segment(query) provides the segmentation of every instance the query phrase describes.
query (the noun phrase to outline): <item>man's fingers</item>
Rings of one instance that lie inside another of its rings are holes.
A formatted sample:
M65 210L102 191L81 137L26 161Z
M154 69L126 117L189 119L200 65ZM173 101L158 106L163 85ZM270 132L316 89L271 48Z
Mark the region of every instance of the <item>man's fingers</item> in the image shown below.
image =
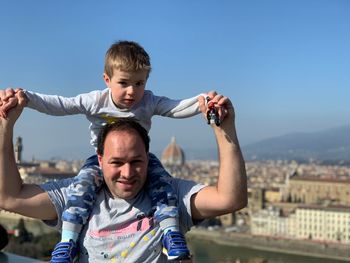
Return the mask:
M209 91L208 93L207 91L207 96L212 100L217 94L217 92L215 91Z
M8 112L8 110L16 106L18 102L18 98L16 97L12 97L10 98L9 98L7 102L4 104L3 104L1 109L6 113Z
M15 90L12 88L7 88L5 91L5 96L4 100L10 99L9 98L14 96L15 94Z

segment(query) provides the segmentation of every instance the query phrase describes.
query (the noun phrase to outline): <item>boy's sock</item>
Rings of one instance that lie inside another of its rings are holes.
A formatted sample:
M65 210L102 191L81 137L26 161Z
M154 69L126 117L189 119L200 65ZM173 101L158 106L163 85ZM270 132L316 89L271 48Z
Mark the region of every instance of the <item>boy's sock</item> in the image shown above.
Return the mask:
M168 206L164 204L163 204L159 206L158 205L154 215L157 222L158 220L161 229L165 234L168 230L175 231L180 231L179 228L179 224L177 216L178 215L178 211L177 207L173 206Z
M162 239L163 247L163 253L167 255L168 260L173 260L186 259L190 258L190 252L187 247L186 241L184 235L180 232L178 218L178 208L174 206L168 206L164 204L160 204L162 205L158 206L154 214L155 219L158 223L163 232L163 241Z
M180 231L178 226L176 222L177 222L177 219L175 218L169 218L165 219L160 222L159 223L160 227L162 230L164 234L169 231L175 231L179 232Z
M63 221L62 225L61 242L67 242L71 240L77 243L78 237L79 239L79 234L82 227L81 225L77 225L73 224L70 222Z

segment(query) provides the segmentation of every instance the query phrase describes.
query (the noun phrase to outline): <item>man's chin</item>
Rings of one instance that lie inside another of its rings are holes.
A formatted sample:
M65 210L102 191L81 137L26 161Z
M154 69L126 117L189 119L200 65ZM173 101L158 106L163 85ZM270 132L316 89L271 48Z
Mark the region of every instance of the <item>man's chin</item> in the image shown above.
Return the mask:
M127 199L131 199L135 197L137 195L137 191L124 191L116 193L116 197L127 200Z

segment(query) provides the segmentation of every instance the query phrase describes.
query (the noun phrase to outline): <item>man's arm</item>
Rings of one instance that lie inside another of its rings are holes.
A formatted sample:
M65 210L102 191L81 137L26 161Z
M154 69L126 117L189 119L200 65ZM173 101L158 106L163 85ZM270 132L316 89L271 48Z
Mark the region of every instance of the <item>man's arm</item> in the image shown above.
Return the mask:
M192 218L198 220L206 218L213 217L232 212L241 209L247 205L247 181L246 177L245 164L240 148L236 133L235 125L234 123L235 119L233 106L229 99L220 95L217 95L211 100L219 106L223 106L220 110L226 109L226 113L220 113L221 116L226 115L219 126L212 125L217 142L219 154L219 164L220 164L218 180L216 186L209 186L204 188L191 198L191 204ZM206 109L204 105L204 99L200 99L200 107L202 112L205 113Z
M25 216L41 219L56 219L57 217L56 211L54 206L50 200L48 194L45 192L37 185L24 184L20 176L15 160L13 146L13 131L15 122L21 113L25 102L24 96L20 95L18 98L18 103L16 107L11 109L8 114L6 119L2 118L0 120L0 208L12 212L18 213Z

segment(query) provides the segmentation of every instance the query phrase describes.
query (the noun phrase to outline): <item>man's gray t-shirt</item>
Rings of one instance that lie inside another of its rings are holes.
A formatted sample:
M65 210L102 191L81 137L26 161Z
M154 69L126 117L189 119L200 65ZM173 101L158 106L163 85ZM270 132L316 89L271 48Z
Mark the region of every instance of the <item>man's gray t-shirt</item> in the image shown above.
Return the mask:
M154 223L152 212L151 201L145 191L141 191L136 197L130 200L117 199L113 198L105 186L99 192L89 220L82 230L79 241L79 262L167 262L166 256L163 255L161 242L162 232L158 224ZM170 181L179 200L179 220L181 229L183 233L189 230L193 223L191 218L190 197L205 186L189 181L172 178ZM55 206L59 217L57 221L45 223L60 229L62 224L61 217L65 205L67 201L67 188L72 180L68 179L56 182L50 182L42 185L42 188L47 191L52 201Z

